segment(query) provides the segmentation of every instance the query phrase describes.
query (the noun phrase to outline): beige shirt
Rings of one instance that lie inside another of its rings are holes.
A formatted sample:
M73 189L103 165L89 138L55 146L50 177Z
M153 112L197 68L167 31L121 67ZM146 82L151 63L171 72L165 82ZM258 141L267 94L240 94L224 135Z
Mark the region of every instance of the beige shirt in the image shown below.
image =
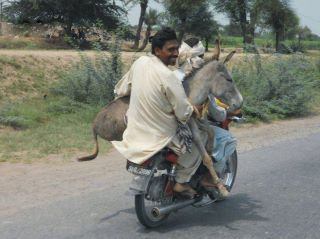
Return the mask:
M169 144L176 134L177 126L177 120L185 124L193 112L193 108L188 100L181 82L175 77L174 73L155 56L143 56L134 62L129 71L118 83L115 88L115 93L120 97L131 94L129 108L127 113L128 119L128 125L124 132L122 141L112 141L112 143L117 150L129 160L137 164L141 164Z

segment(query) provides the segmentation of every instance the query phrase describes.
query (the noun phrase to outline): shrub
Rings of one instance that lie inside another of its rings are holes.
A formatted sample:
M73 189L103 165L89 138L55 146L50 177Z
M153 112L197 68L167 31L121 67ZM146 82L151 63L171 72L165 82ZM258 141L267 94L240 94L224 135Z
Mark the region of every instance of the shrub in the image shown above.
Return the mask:
M318 83L315 64L302 55L296 54L290 57L286 56L277 55L274 60L266 62L262 62L259 55L253 58L246 57L243 63L233 68L233 76L238 85L240 91L244 98L244 105L243 109L246 115L250 118L256 118L266 120L296 116L301 116L307 114L311 109L311 104L315 91L315 87Z
M113 44L110 44L109 53L107 53L100 51L98 45L95 57L91 58L80 52L81 60L72 70L62 74L62 80L59 85L52 89L54 93L63 95L77 102L88 104L100 104L105 105L114 98L113 90L115 85L120 78L122 74L121 49L120 48L121 43L116 36Z

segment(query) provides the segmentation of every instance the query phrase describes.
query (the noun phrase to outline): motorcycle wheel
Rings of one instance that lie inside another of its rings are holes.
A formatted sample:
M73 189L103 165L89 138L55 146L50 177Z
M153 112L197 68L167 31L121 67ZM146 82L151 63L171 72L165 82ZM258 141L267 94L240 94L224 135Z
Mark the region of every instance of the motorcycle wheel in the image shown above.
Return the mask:
M146 199L146 195L145 194L135 195L135 208L138 219L141 224L148 228L152 228L157 227L163 223L167 218L169 214L162 216L156 217L158 216L153 215L152 211L153 207L158 206L159 206L160 203L153 202Z
M230 192L234 184L237 172L237 166L238 162L237 151L235 150L234 152L229 158L226 162L226 166L224 172L221 176L222 181L223 181L227 188L229 192Z
M238 161L236 149L233 154L229 157L226 162L226 166L221 176L220 177L222 181L225 185L228 191L230 192L234 184L237 172L237 167ZM212 199L217 201L217 202L225 200L225 198L216 198L214 195L209 193L208 196Z
M163 170L156 170L149 182L148 189L146 194L140 194L135 196L135 208L138 219L142 225L149 228L153 228L158 226L164 222L168 218L169 214L157 216L153 210L153 208L165 205L171 204L173 199L173 193L171 196L163 197L163 193L167 184L169 181L167 173L169 169L168 168L164 168L165 173L163 173Z

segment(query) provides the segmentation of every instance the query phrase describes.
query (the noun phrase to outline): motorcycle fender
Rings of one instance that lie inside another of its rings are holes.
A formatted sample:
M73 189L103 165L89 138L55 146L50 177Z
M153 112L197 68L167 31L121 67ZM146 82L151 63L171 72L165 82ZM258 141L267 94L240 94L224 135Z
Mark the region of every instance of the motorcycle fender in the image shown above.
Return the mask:
M148 187L150 180L152 177L152 173L149 175L134 175L132 180L129 186L129 191L135 195L139 194L143 194L147 192Z

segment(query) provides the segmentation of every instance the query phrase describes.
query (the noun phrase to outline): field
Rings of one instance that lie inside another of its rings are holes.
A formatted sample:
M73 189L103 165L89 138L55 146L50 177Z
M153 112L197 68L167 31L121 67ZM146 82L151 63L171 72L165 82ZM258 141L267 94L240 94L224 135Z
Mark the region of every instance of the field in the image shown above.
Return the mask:
M100 94L94 86L95 79L108 79L113 76L106 64L110 59L110 54L91 51L84 53L73 51L52 50L48 51L34 50L0 50L0 161L7 162L21 162L30 163L35 161L56 162L62 159L68 161L78 156L89 153L93 146L91 130L91 123L96 113L113 97L111 92L101 98L93 97ZM318 52L312 52L311 56L283 56L261 55L258 60L255 55L245 54L238 54L229 66L237 83L246 100L244 108L250 122L255 122L260 120L267 121L278 119L303 116L319 112L320 100L319 93L320 65ZM268 95L260 89L267 89L276 86L281 88L276 94L281 94L289 88L300 87L299 94L294 93L286 98ZM145 53L122 52L121 57L123 63L119 65L124 73L134 60ZM87 93L79 92L79 85L83 82L87 83L88 79L93 85ZM107 151L111 144L101 141L102 152ZM256 81L263 78L269 85ZM256 73L260 66L263 73ZM304 110L298 110L293 107L303 107ZM108 86L105 91L109 92L112 87ZM306 97L306 92L314 97ZM80 98L72 97L80 94ZM104 83L109 84L109 80ZM205 56L209 57L210 53Z
M242 42L242 38L240 37L222 36L222 46L225 47L232 47L241 48L243 44ZM301 45L307 50L320 50L320 41L301 40ZM266 38L256 38L255 40L255 44L259 47L272 47L274 43L274 39ZM290 46L295 43L296 45L298 41L290 40L286 40L285 43L286 45Z

